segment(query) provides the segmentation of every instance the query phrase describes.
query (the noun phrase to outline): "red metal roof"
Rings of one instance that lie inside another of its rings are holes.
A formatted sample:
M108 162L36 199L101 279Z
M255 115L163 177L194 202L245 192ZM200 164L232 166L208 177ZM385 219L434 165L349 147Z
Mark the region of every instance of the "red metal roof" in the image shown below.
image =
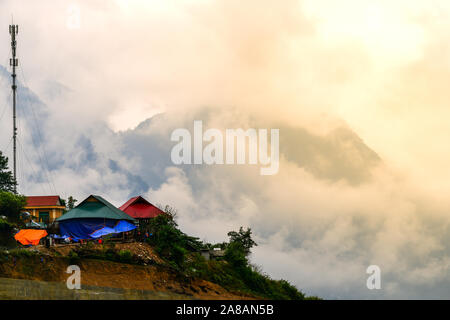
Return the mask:
M119 209L123 211L132 217L138 219L142 219L153 218L161 214L165 213L149 202L141 196L137 196L130 199L119 208Z
M27 196L26 199L27 203L26 207L43 206L61 206L60 196Z

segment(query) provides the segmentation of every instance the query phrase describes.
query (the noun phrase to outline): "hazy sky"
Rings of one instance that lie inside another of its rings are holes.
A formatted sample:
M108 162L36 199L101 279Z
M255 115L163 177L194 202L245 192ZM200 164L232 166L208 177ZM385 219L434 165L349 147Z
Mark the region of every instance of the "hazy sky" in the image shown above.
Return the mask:
M23 155L20 191L27 194L56 193L81 199L91 193L98 193L119 206L130 194L144 193L152 202L173 205L178 209L182 228L210 241L223 241L228 230L244 225L252 227L260 244L251 258L273 277L286 278L308 293L330 298L390 298L433 297L450 298L449 241L450 135L447 83L450 77L450 4L446 1L384 1L330 0L276 1L194 0L164 1L160 0L16 1L0 0L0 60L0 65L8 66L9 44L8 26L12 18L19 26L19 81L33 92L19 89L20 138L28 158ZM205 126L217 128L280 128L281 171L275 176L261 177L256 167L175 167L170 161L170 133L174 128L191 126L193 120L204 120ZM366 267L372 263L382 267L382 291L366 290ZM10 155L11 110L7 108L0 122L0 148ZM0 118L9 98L9 75L0 73Z

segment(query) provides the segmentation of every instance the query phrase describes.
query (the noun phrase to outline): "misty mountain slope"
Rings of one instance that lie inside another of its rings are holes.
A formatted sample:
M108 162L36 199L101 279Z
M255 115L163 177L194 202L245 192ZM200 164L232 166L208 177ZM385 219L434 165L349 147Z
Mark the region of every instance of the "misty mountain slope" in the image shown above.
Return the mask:
M380 157L371 149L351 130L345 127L340 127L331 131L325 136L320 136L312 134L302 128L285 127L280 129L280 145L281 151L288 161L292 161L301 167L303 167L317 177L334 181L343 179L352 184L358 184L370 179L370 170L382 162Z
M106 170L113 174L123 174L129 184L133 185L131 193L145 192L148 187L156 188L165 180L164 169L172 164L170 158L171 147L175 144L170 141L170 133L178 127L192 128L193 120L203 120L204 130L214 125L215 118L222 116L210 108L203 108L180 119L176 119L176 115L160 114L141 122L135 129L113 134L105 124L95 127L89 127L83 132L74 132L64 139L71 148L64 148L61 144L55 145L57 137L48 138L53 134L51 128L55 105L50 109L35 93L22 85L19 80L17 109L20 139L24 145L34 150L45 142L46 158L50 171L67 168L77 171L89 168L100 171L98 162L102 162L102 172ZM370 169L379 164L380 158L356 136L349 128L341 127L323 136L314 135L304 128L282 126L261 121L253 114L252 126L258 128L264 123L267 128L280 128L280 148L281 156L303 168L318 178L333 181L344 180L351 184L360 183L370 178ZM70 88L56 82L45 84L43 94L48 96L45 100L51 102L54 97L62 98L69 97ZM10 75L4 67L0 66L1 101L7 106L10 87ZM11 110L7 109L1 121L7 125L1 126L2 136L0 146L8 144L9 131L8 127ZM105 153L109 148L102 139L107 140L113 147L120 146L108 157ZM122 161L110 156L115 153L122 155ZM133 166L126 162L127 158L134 158ZM190 172L192 167L183 165L183 170ZM105 150L99 151L97 146L100 142ZM44 155L42 150L39 161L44 161ZM65 132L58 132L57 135L64 137ZM241 127L239 122L233 128ZM44 181L41 176L37 181Z

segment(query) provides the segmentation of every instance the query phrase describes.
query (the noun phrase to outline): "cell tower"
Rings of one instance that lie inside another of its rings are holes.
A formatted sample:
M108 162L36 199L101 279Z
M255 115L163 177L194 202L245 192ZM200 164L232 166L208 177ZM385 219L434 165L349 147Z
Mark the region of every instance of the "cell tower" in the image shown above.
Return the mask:
M11 45L12 57L10 60L10 65L12 68L12 83L13 105L13 167L14 189L14 193L18 194L17 193L17 185L16 164L16 140L17 136L16 117L16 92L17 88L16 81L16 67L18 67L18 60L16 57L16 36L18 33L18 25L13 24L9 26L9 32L11 36Z

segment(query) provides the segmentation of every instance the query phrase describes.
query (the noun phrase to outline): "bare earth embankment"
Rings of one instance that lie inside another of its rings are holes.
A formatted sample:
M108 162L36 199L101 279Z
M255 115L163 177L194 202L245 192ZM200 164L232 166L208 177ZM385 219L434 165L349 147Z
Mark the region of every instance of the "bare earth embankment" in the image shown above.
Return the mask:
M0 278L35 280L37 282L12 282L5 279L0 279L3 289L0 293L0 299L90 299L94 298L111 299L251 299L252 297L232 293L218 285L201 279L187 278L165 266L163 262L149 245L140 243L124 243L116 245L117 249L130 251L141 259L143 265L120 263L106 260L88 259L81 259L77 263L81 270L81 283L82 291L76 293L66 288L66 282L69 275L66 271L70 263L67 256L74 246L60 246L49 249L39 246L32 250L38 250L37 254L26 256L10 257L0 264ZM29 286L28 293L26 291Z

